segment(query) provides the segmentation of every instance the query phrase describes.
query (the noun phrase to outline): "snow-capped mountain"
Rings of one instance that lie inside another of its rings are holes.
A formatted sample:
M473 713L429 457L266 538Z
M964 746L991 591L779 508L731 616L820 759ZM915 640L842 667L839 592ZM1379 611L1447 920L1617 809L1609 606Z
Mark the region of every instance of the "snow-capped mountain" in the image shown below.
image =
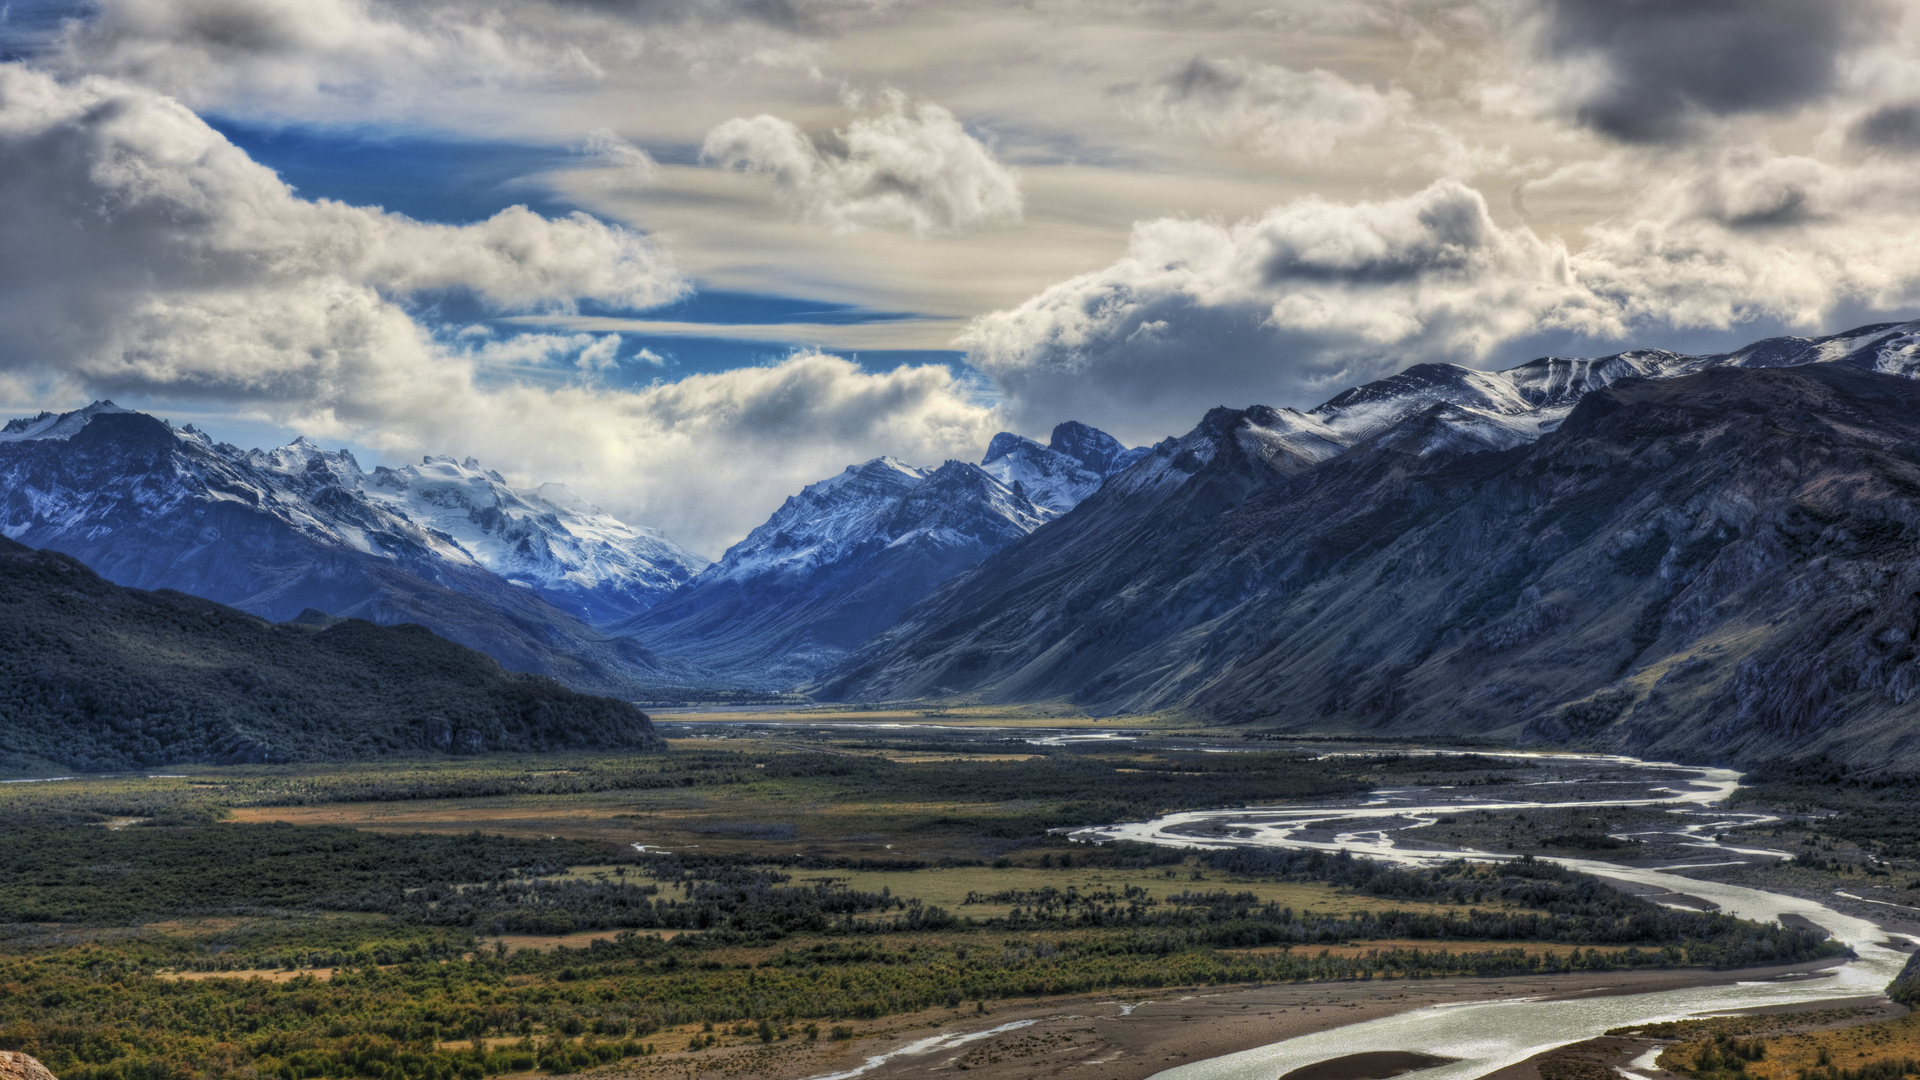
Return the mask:
M950 461L936 469L920 468L883 456L806 487L689 584L643 614L607 629L633 635L654 652L696 665L728 683L782 689L800 683L897 619L900 613L942 582L1057 516L971 463Z
M980 468L1033 503L1063 514L1097 489L1107 476L1120 472L1149 453L1149 448L1127 448L1107 433L1071 420L1055 427L1048 445L1008 432L1001 432L991 441Z
M1327 458L1375 437L1390 437L1401 449L1419 454L1508 448L1533 441L1556 427L1583 396L1625 378L1668 379L1720 367L1755 368L1831 363L1911 377L1920 375L1920 322L1870 325L1823 338L1776 337L1759 341L1730 353L1687 355L1658 350L1635 350L1598 358L1543 357L1505 370L1488 372L1449 364L1419 364L1383 379L1348 390L1302 414L1289 409L1276 410L1303 441L1324 440L1333 447ZM1431 412L1415 429L1398 430L1410 417Z
M360 490L371 500L450 539L461 551L503 579L533 588L551 602L594 624L616 621L652 605L703 569L709 561L673 543L657 530L628 525L581 498L564 484L548 483L531 490L511 489L497 472L484 469L471 457L459 463L449 457L427 456L420 464L394 469L379 467L361 478Z
M386 623L412 621L491 655L511 668L550 674L586 688L626 694L661 672L658 663L630 641L611 639L582 622L582 617L616 617L651 602L686 580L704 563L651 531L628 527L555 486L519 493L477 466L430 458L420 466L366 473L348 451L325 451L303 439L272 451L244 450L103 401L81 410L12 421L0 429L0 533L23 543L74 555L117 584L191 592L280 621L309 608Z

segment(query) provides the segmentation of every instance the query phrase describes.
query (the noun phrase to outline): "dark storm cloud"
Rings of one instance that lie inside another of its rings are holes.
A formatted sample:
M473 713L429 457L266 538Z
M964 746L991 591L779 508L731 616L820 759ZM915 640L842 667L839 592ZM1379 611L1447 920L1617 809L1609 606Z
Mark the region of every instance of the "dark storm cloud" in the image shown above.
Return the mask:
M1920 102L1882 106L1859 121L1849 130L1849 140L1858 145L1878 149L1905 152L1920 151Z
M1821 98L1834 89L1842 60L1880 24L1886 13L1883 0L1540 0L1545 22L1541 44L1548 56L1560 61L1591 64L1594 80L1573 91L1571 105L1578 121L1622 141L1642 143L1669 141L1692 133L1702 117L1785 111Z
M1243 87L1247 81L1243 75L1227 67L1197 56L1169 73L1158 83L1164 98L1173 101L1183 101L1195 98L1219 98Z

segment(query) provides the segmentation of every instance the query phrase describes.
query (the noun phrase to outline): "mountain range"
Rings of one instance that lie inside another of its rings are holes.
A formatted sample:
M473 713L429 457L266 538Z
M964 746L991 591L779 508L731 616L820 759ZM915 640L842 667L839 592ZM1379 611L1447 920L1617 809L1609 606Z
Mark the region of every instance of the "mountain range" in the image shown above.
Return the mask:
M809 487L713 565L652 529L627 525L555 483L519 490L475 460L428 456L415 466L363 470L350 452L324 450L303 438L273 450L245 450L104 401L80 410L13 420L0 429L0 533L33 547L65 552L124 586L189 592L280 622L309 609L386 624L409 622L486 653L511 669L549 675L583 692L638 698L670 686L784 690L818 675L947 578L1059 515L1142 454L1083 424L1061 424L1049 445L1005 433L994 440L982 467L957 461L926 470L883 457Z
M1920 755L1903 732L1920 680L1911 640L1920 636L1919 571L1908 566L1920 528L1914 472L1920 323L1873 325L1822 339L1772 338L1729 353L1698 356L1643 349L1599 358L1544 358L1499 372L1423 363L1308 408L1215 408L1187 435L1135 449L1081 423L1060 424L1047 444L1002 432L980 461L926 468L880 457L805 488L714 563L600 512L560 486L517 490L470 458L372 470L306 442L249 452L108 404L12 422L0 434L0 533L69 553L125 586L179 588L282 621L307 608L386 623L415 621L517 669L549 674L581 690L636 696L663 685L803 689L823 699L875 701L959 695L990 701L1067 699L1100 714L1171 712L1280 730L1489 737L1745 760L1812 747L1839 757Z
M1046 445L1005 432L995 437L981 466L952 460L928 470L883 457L852 467L835 477L808 486L693 581L642 613L607 628L610 633L631 634L659 656L686 662L731 685L781 690L812 679L894 622L905 609L948 579L1070 510L1114 472L1124 470L1147 451L1127 449L1110 436L1081 424L1059 425Z
M1715 357L1639 352L1591 360L1544 359L1499 373L1424 364L1306 411L1216 408L1188 435L1162 443L1059 520L1010 545L930 596L819 682L825 699L874 700L967 694L989 702L1067 698L1099 714L1171 712L1283 730L1424 736L1464 734L1730 761L1819 751L1847 761L1919 763L1920 509L1920 324L1886 324L1821 339L1774 339Z

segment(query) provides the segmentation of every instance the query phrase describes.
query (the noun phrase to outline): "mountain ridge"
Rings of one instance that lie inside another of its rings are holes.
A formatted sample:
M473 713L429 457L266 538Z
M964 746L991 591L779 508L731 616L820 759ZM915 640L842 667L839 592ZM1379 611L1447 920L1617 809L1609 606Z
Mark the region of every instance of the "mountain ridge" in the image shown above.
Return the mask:
M446 640L415 624L388 626L309 614L299 622L273 623L225 605L171 590L149 591L114 585L73 557L0 539L0 766L31 769L45 762L88 772L180 763L266 763L445 753L665 747L646 715L625 702L580 694L542 676L508 672L489 657Z

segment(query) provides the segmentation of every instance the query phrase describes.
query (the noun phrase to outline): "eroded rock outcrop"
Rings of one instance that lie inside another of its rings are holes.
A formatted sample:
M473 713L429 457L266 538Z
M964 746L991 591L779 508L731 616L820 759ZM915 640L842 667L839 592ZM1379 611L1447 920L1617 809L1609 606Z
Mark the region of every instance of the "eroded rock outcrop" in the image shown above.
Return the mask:
M0 1080L57 1080L53 1073L31 1055L12 1051L0 1051Z
M1886 992L1888 997L1895 1001L1912 1007L1920 1004L1920 953L1915 953L1908 961L1901 972L1888 986Z

